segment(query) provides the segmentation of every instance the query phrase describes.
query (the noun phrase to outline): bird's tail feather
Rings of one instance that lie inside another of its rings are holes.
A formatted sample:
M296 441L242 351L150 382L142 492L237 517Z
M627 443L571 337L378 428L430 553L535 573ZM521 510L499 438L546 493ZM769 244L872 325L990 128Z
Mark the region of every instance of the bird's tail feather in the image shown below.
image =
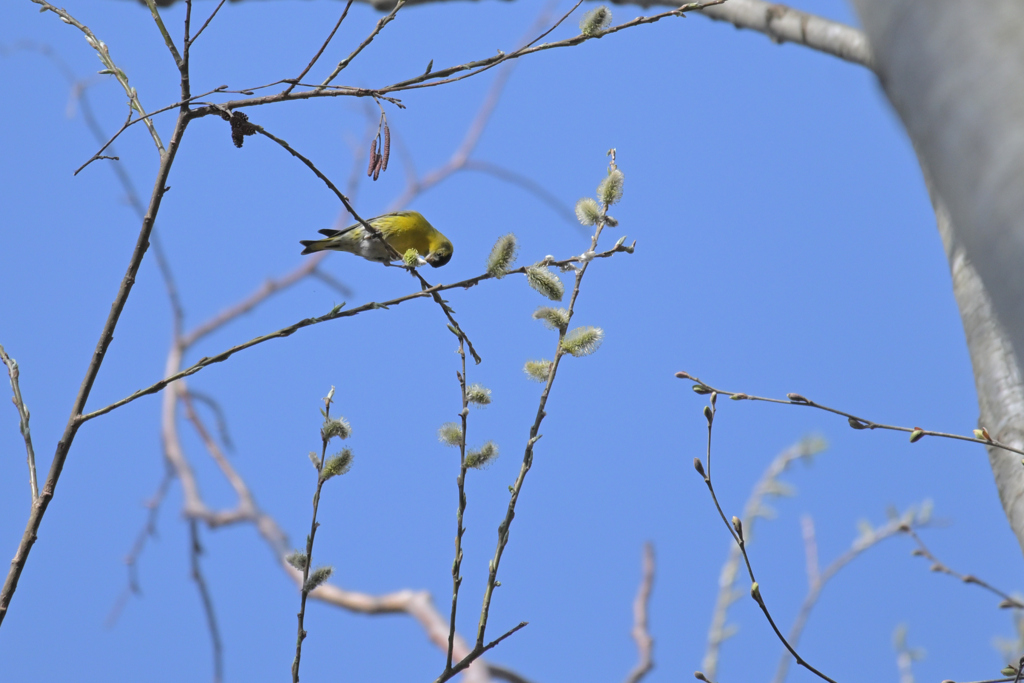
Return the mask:
M324 250L327 248L326 244L327 240L300 240L300 244L305 248L300 254L304 255Z

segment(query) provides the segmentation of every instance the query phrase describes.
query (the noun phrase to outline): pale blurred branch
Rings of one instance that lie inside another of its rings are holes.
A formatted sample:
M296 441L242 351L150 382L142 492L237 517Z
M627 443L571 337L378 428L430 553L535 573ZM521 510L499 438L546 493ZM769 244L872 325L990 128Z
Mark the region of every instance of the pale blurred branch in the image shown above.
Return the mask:
M790 630L788 640L794 647L798 645L804 629L812 611L816 605L825 586L838 572L866 551L886 540L901 533L906 533L916 537L914 527L926 526L930 523L931 507L927 501L918 507L911 507L901 516L892 518L885 524L878 527L873 527L865 523L861 533L848 550L837 558L818 575L815 559L814 574L809 573L809 589ZM809 516L805 516L803 520L805 546L809 559L812 554L816 555L816 545L813 522ZM783 652L772 683L783 683L787 675L791 657L788 652Z
M117 599L105 621L105 626L110 629L118 619L120 615L132 594L141 595L141 585L138 578L138 561L149 539L157 536L156 522L158 518L161 505L164 500L176 473L170 463L165 461L165 472L155 494L144 504L148 511L144 525L138 533L129 553L125 557L124 562L128 568L128 584Z
M643 553L643 568L641 580L633 606L634 620L632 635L638 650L638 662L625 679L626 683L639 683L654 666L652 654L654 641L649 631L648 609L653 585L655 570L654 546L650 543L645 543Z

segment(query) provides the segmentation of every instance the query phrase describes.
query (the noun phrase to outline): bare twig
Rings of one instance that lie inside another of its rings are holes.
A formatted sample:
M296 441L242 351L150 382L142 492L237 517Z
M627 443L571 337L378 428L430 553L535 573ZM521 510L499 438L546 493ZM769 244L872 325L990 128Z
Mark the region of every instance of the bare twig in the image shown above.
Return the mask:
M514 633L528 625L528 622L521 622L496 639L485 645L476 647L457 664L452 668L450 674L446 673L436 679L434 683L443 683L462 671L468 667L483 654L492 649Z
M225 309L183 336L181 342L183 346L187 348L192 346L201 339L233 320L251 311L273 295L289 288L311 274L316 270L323 258L323 254L317 254L304 262L302 266L279 278L266 280L262 286L238 303Z
M405 0L399 0L389 14L379 20L374 29L369 35L349 56L342 60L317 89L321 89L329 85L340 73L344 69L369 45L385 26L393 20L398 12L405 4Z
M182 57L168 31L159 13L155 0L143 0L150 10L151 14L164 41L174 60L177 67L181 68L184 63Z
M342 13L332 30L310 62L300 74L294 80L294 82L289 84L285 91L287 95L295 86L309 72L319 59L330 43L342 23L346 17L354 0L347 0L346 4Z
M653 645L653 638L650 634L648 626L648 612L650 597L653 585L655 566L654 552L652 543L644 544L642 579L633 605L634 623L632 634L637 646L639 660L636 666L631 670L626 679L626 683L639 683L654 666L652 655Z
M834 680L814 667L800 656L794 647L780 631L763 598L748 555L741 520L734 516L731 523L725 514L717 497L710 475L710 467L706 469L699 458L694 458L694 467L705 483L718 513L741 553L751 582L750 594L758 605L775 634L784 647L794 658L798 664L820 678L831 683L836 683ZM710 466L712 427L716 412L717 392L713 391L710 394L710 405L705 407L703 412L708 425L708 436L707 459ZM698 672L702 678L705 674Z
M786 495L787 486L778 479L796 460L808 460L822 451L826 445L820 438L806 438L785 450L774 459L757 482L744 506L742 521L746 543L754 537L754 528L758 519L767 516L769 510L764 502L767 497ZM719 581L719 590L708 634L708 645L702 663L703 672L710 678L716 677L721 646L731 635L731 629L726 625L727 611L743 594L734 587L742 555L738 545L731 544L728 558L722 568Z
M487 665L488 671L493 678L507 681L509 683L533 683L518 673L506 667L494 664L489 662Z
M19 428L25 443L30 486L31 500L34 505L39 496L35 458L29 423L30 413L22 398L19 381L20 371L17 361L8 355L2 345L0 345L0 359L7 368L13 393L12 401L19 415Z
M912 537L918 547L913 551L912 555L924 557L931 562L930 570L950 576L959 580L966 584L973 584L1001 598L1000 608L1024 609L1024 603L1005 592L971 574L963 574L952 569L937 559L923 542L923 541L913 528L908 526L899 530Z
M977 429L973 437L924 429L917 427L904 427L879 423L833 408L814 402L799 394L789 393L786 399L780 399L751 395L741 392L730 392L718 389L685 372L676 372L675 377L696 382L692 389L699 394L709 394L713 393L729 397L734 400L749 400L814 408L845 417L852 428L857 430L878 429L903 432L911 434L911 442L915 442L926 436L931 436L977 443L1024 455L1024 450L1000 443L991 438L985 429Z
M105 68L104 72L109 73L117 79L128 96L132 108L145 117L145 113L134 87L130 86L127 75L113 62L106 44L97 38L89 28L77 20L65 10L57 8L44 0L30 0L42 7L41 11L50 11L58 15L63 22L79 29L85 36L88 43L96 52ZM145 118L145 122L156 147L162 157L167 153L158 133L149 118Z
M225 3L227 0L220 0L216 8L212 11L210 15L200 28L191 38L187 40L185 48L187 51L209 25Z

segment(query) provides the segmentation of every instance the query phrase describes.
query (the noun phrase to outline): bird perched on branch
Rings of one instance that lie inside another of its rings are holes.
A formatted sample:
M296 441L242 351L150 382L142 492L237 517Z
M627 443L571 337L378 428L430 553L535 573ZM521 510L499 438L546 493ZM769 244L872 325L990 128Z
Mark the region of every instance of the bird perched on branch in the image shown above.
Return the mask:
M326 239L299 241L304 247L302 255L325 250L345 251L361 256L365 259L387 263L399 259L409 250L413 248L430 266L439 267L448 263L453 253L453 246L450 240L432 226L420 213L413 211L401 211L380 216L366 221L379 232L400 257L396 259L379 240L367 232L359 223L340 230L324 229L319 231Z

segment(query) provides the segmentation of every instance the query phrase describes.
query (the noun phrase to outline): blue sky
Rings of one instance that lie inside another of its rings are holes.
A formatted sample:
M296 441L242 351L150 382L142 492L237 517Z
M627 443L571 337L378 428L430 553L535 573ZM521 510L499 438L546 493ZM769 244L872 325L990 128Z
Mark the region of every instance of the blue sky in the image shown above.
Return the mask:
M627 234L637 252L594 263L585 280L573 324L601 326L607 338L594 356L564 361L501 567L490 633L531 622L490 656L535 681L621 679L637 660L629 632L643 542L654 542L659 566L650 608L657 681L686 679L700 665L728 537L691 462L705 451L704 401L672 374L683 369L726 389L776 397L791 391L881 422L966 433L976 425L977 406L965 343L932 213L912 150L872 76L860 67L693 16L632 29L578 47L535 54L519 62L472 157L530 177L569 208L601 181L611 146L627 179L603 245ZM307 528L314 477L305 453L319 447L319 400L333 384L337 408L353 425L354 468L324 491L315 558L335 565L337 585L370 593L426 588L442 608L449 598L458 458L436 442L436 429L459 411L454 342L436 305L418 301L314 327L244 352L191 378L190 386L222 404L233 443L232 460L260 504L299 543ZM120 163L146 198L158 163L151 141L138 125L116 142L120 162L102 161L71 175L97 148L59 70L37 48L47 46L90 84L88 97L107 132L125 120L125 96L75 30L25 0L0 6L4 98L0 99L4 238L0 253L0 342L16 360L44 473L134 245L139 223L109 165ZM142 591L110 629L103 622L127 582L122 560L145 519L144 505L162 476L158 397L147 397L82 427L0 636L0 660L11 680L209 680L210 640L189 571L180 486L174 485L138 567ZM967 444L851 430L842 418L804 409L720 400L715 436L715 487L728 514L737 514L771 458L807 434L821 434L830 445L812 464L786 473L798 495L772 502L778 517L760 525L749 547L764 597L785 630L807 589L799 516L814 516L823 566L853 543L860 519L882 524L887 512L932 499L939 524L923 536L945 563L1013 591L1021 556L1000 508L983 448ZM156 227L180 287L189 329L303 262L298 243L338 220L339 202L307 169L264 138L235 149L224 122L210 116L189 126ZM1003 663L991 639L1012 634L1010 618L981 590L929 572L906 538L895 538L850 565L826 590L799 649L808 660L838 680L885 680L898 675L890 636L901 622L928 656L914 668L921 680L991 678ZM495 439L503 454L492 468L469 475L460 633L475 628L489 558L541 390L520 371L525 359L551 356L556 337L529 316L544 300L517 276L447 296L484 359L468 376L492 389L494 403L471 414L470 443ZM292 662L298 595L251 527L203 531L205 572L223 631L226 680L281 680ZM511 230L520 240L520 263L580 254L588 238L536 196L487 175L464 171L418 197L413 204L456 244L452 263L425 276L444 283L480 274L493 241ZM372 87L513 48L544 7L533 3L443 3L406 9L343 74L346 84ZM193 91L251 86L298 74L338 16L340 2L229 3L193 49ZM410 618L357 616L313 603L308 618L303 680L433 680L445 662ZM205 339L191 351L191 361L347 302L379 301L415 290L404 273L338 253L324 267L355 292L346 298L317 280L305 281ZM94 410L160 378L171 339L170 308L154 261L148 254L89 403ZM366 103L341 98L249 109L249 117L312 158L340 186L365 159ZM455 84L403 93L404 110L387 109L391 128L421 175L444 164L463 137L495 77L493 71ZM150 111L177 100L177 72L144 6L110 0L65 6L105 41ZM13 556L30 505L23 448L13 407L0 408L0 550ZM723 647L720 680L771 677L781 649L753 602L743 599L729 613L739 632ZM363 216L381 213L405 189L409 167L398 154L379 181L360 183L355 204ZM183 440L209 505L232 506L234 497L186 423ZM358 4L314 73L324 73L366 35L379 15ZM852 23L845 3L820 0L800 8ZM163 13L178 38L184 7ZM550 39L571 37L579 21L573 16ZM637 7L615 7L616 22L636 16ZM173 122L166 113L157 122L166 141ZM215 5L196 2L200 18Z

